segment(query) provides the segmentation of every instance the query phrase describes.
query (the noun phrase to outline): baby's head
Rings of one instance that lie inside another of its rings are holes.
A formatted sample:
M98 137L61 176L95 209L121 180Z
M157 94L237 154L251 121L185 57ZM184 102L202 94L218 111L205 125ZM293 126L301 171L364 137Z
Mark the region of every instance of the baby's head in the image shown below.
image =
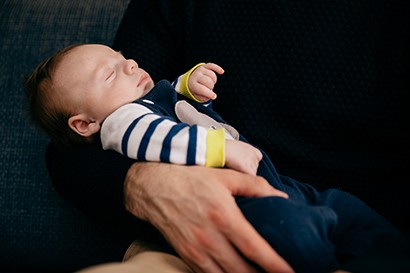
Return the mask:
M151 78L144 70L140 69L135 61L125 59L123 55L104 45L92 44L82 44L69 46L59 51L54 55L38 65L26 81L25 85L29 101L31 114L34 121L54 139L64 143L88 143L92 141L94 135L100 131L101 125L107 116L119 107L143 96L153 88L154 84Z

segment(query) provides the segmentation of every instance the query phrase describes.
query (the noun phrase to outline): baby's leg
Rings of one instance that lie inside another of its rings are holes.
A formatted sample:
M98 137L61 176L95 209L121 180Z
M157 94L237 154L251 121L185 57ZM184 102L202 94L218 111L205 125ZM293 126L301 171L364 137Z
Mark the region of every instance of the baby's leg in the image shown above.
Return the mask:
M360 200L351 194L338 190L329 190L320 194L319 204L328 206L334 210L338 216L338 224L334 234L334 240L335 250L337 255L341 261L361 256L367 252L385 248L390 246L398 240L400 236L399 232L391 223Z
M307 205L324 206L332 209L337 215L338 219L338 223L332 239L339 262L343 262L347 260L361 256L378 248L384 248L394 243L399 239L400 235L399 231L386 219L372 209L362 201L349 193L341 191L337 189L332 189L322 192L317 191L311 186L307 184L301 183L289 177L281 176L281 181L285 186L285 190L289 195L289 199L297 200Z
M245 216L255 228L271 245L283 258L289 262L296 272L312 272L316 273L327 272L334 268L337 264L334 253L334 248L330 238L337 223L337 216L331 209L320 206L305 206L280 197L268 197L264 198L237 198L238 204Z

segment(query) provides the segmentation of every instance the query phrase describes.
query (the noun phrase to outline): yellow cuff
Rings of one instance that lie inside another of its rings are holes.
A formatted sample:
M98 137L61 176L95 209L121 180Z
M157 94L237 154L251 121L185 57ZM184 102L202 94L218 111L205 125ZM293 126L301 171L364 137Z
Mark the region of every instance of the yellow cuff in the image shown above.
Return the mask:
M196 98L191 92L189 89L188 85L188 81L190 76L195 69L200 66L204 64L205 63L199 63L187 72L186 73L182 75L181 80L180 94L184 95L186 97L198 102L202 102Z
M221 167L225 166L225 132L223 128L222 128L214 130L215 129L209 129L208 131L206 143L207 148L206 151L206 161L205 166L210 167Z

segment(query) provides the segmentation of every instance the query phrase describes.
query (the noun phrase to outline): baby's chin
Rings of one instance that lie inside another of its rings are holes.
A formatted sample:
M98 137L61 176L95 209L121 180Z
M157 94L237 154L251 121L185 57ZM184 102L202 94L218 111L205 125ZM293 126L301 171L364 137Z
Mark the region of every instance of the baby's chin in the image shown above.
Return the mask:
M154 87L155 86L154 82L150 79L149 83L148 81L147 83L144 87L144 90L142 96L144 96L150 92Z

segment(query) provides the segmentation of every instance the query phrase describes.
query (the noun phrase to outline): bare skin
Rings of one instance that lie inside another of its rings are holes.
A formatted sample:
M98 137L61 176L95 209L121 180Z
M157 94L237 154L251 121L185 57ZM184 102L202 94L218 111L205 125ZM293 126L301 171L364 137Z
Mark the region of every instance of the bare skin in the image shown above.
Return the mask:
M245 261L241 254L258 265L267 273L294 272L288 264L256 231L245 218L234 200L234 196L262 197L267 196L286 196L284 193L273 188L262 177L246 174L232 170L211 168L196 166L191 167L160 163L136 163L129 170L124 184L125 196L125 205L128 211L137 217L153 224L167 239L186 263L196 272L214 273L227 272L246 273L258 271ZM164 179L155 179L155 177L164 177Z

